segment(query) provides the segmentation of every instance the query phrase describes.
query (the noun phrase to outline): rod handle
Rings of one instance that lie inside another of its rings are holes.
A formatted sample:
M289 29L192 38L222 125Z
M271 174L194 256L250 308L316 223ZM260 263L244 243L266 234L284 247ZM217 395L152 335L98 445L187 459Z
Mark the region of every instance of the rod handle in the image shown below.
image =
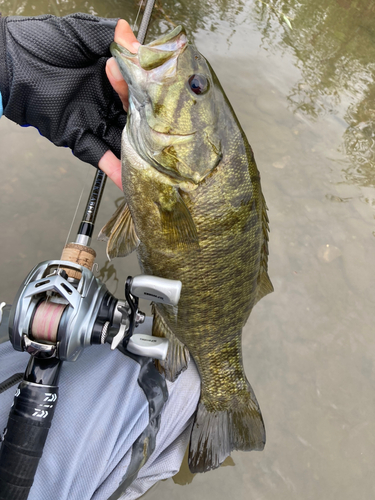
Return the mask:
M96 256L96 252L90 247L82 245L75 243L68 243L63 250L61 257L61 260L69 261L80 265L87 268L87 269L92 270ZM69 277L77 279L81 279L81 272L68 268L64 268Z
M4 438L0 451L0 500L26 500L33 483L35 474L39 463L51 424L58 395L58 386L53 386L36 384L23 380L18 387L9 416Z

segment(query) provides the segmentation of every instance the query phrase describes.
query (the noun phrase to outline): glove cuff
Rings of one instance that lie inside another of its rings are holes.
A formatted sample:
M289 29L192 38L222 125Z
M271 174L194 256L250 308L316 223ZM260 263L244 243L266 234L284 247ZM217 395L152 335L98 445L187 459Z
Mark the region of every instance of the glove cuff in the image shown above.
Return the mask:
M0 13L0 92L2 97L3 105L4 110L9 99L9 78L7 65L6 42L6 17L2 17Z

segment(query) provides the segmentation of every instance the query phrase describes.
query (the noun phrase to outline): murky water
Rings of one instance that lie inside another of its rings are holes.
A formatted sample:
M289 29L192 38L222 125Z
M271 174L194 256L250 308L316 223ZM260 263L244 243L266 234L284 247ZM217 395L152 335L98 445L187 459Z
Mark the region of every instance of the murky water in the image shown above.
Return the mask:
M158 484L144 498L155 500L170 495L176 500L204 499L299 500L374 498L375 436L375 346L374 307L375 285L375 22L375 2L366 0L270 1L227 1L211 2L158 0L149 39L182 22L216 71L252 145L262 175L263 189L268 204L271 230L269 266L275 292L258 303L244 331L244 364L262 409L267 431L267 444L263 453L232 453L234 464L197 477L187 486L178 485L192 480L186 475ZM0 122L0 237L0 299L11 303L19 285L33 265L47 258L59 258L84 181L88 190L94 171L72 156L71 152L53 147L33 129L22 129L3 118ZM123 16L133 23L138 7L131 1L112 0L81 2L0 0L2 14L34 15L48 13L63 15L79 11L105 16ZM104 246L95 241L101 275L113 293L120 295L126 274L138 272L135 256L112 263L106 263ZM97 225L98 229L108 219L121 192L115 187L107 185Z

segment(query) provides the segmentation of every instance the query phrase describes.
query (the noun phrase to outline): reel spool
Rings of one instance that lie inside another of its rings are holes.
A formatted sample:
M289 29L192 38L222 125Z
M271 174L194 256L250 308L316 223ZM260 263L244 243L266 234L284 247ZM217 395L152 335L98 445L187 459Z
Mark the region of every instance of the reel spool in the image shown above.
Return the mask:
M89 269L73 262L57 260L41 262L29 274L20 288L17 295L10 314L9 329L9 336L14 348L20 351L25 350L35 355L39 351L43 353L43 357L56 356L61 360L72 361L76 360L84 348L94 343L100 343L101 331L105 321L103 317L112 319L115 307L118 301L109 292L104 284L95 278ZM80 279L69 277L64 269L72 270L77 275L81 275Z
M62 316L68 305L66 304L61 304L50 301L48 299L42 300L37 306L32 321L30 332L33 339L42 342L51 342L55 344L57 343L58 330Z
M58 337L58 330L62 317L68 306L68 302L61 303L61 299L57 297L48 297L41 300L36 307L29 332L33 340L43 342L52 343L56 344ZM75 263L91 271L93 267L96 256L95 250L90 247L72 242L67 244L63 250L61 257L61 261L67 261ZM77 280L81 280L82 273L70 267L66 267L62 266L61 269L66 273L69 281L73 283Z

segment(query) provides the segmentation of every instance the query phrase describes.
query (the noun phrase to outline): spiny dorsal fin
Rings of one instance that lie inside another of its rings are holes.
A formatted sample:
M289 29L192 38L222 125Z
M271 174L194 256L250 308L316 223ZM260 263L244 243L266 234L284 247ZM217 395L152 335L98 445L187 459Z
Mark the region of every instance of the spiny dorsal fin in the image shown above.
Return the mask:
M154 304L152 305L153 319L152 335L154 336L167 338L169 342L167 357L164 361L156 361L155 364L157 368L161 373L165 373L166 378L170 381L174 382L180 374L182 372L187 368L190 358L189 351L182 342L177 339L177 338L168 326Z
M107 256L109 260L116 257L124 257L126 256L136 249L140 241L136 233L132 217L128 206L124 201L117 209L107 224L103 227L98 236L98 239L107 241Z

